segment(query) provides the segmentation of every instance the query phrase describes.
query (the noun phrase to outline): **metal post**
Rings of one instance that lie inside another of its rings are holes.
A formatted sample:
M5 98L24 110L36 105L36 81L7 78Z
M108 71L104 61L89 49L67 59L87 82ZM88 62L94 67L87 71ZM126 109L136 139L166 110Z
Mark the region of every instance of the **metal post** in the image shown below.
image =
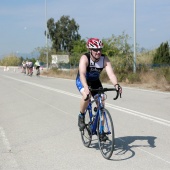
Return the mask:
M48 32L47 25L47 5L46 0L45 1L45 20L46 34L46 56L47 68L48 70L48 43L47 36Z
M136 73L136 0L134 0L134 57L133 68L133 72Z

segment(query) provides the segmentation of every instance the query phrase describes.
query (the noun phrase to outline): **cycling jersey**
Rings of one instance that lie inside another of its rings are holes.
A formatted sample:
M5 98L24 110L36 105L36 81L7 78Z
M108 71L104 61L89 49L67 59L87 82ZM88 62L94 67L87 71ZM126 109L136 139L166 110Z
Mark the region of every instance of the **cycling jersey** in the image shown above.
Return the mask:
M86 77L87 81L95 81L99 79L101 71L103 70L104 66L104 62L105 56L103 55L101 55L100 59L96 62L93 61L90 57L90 53L86 53L85 55L87 56L88 60L88 65L86 69ZM79 77L79 73L78 71L77 77Z
M36 66L40 66L40 65L39 61L36 61L34 65Z
M91 59L90 54L91 53L85 53L85 54L88 59L88 65L86 69L86 76L87 84L93 88L98 89L96 88L102 87L101 83L99 79L100 78L100 74L104 67L104 62L105 56L103 54L101 55L99 60L95 62ZM83 88L83 86L81 82L79 72L78 72L76 80L76 83L77 87L79 90L80 92Z
M28 62L28 66L27 64L28 68L33 68L33 63L32 62Z

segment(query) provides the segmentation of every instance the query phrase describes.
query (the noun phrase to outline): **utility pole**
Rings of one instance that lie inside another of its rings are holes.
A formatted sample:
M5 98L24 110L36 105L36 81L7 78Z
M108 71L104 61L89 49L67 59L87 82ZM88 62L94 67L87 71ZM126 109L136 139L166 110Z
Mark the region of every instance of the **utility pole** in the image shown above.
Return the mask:
M134 57L133 68L133 72L136 73L136 0L134 0Z
M46 57L47 67L47 71L48 69L48 43L47 36L48 32L47 25L47 5L46 0L45 1L45 20L46 34Z

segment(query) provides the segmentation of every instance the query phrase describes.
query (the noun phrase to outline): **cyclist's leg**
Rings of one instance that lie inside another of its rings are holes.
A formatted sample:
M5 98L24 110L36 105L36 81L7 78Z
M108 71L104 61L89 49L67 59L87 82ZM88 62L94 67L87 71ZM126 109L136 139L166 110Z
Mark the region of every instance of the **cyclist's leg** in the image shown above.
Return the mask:
M39 67L41 66L36 66L36 71L37 71L36 75L40 75L40 71Z
M102 113L100 121L99 132L99 137L101 141L105 141L108 140L108 136L106 134L104 130L105 129L105 125L106 121L104 117L104 114Z
M40 75L40 67L38 67L38 75Z
M80 112L83 113L84 113L88 105L89 101L89 99L85 101L84 99L88 96L87 95L84 91L84 89L83 87L80 91L82 95L82 97L80 103Z
M26 67L24 67L24 74L26 74Z
M30 74L28 75L32 76L33 72L33 67L30 67Z
M82 84L79 77L78 79L77 77L76 82L76 84L78 89L82 96L80 103L80 112L78 118L78 125L81 131L82 130L85 128L85 116L84 114L89 102L89 100L86 101L84 100L87 96L85 92L84 91L83 85Z
M31 68L27 67L27 75L31 74L30 73L30 69Z

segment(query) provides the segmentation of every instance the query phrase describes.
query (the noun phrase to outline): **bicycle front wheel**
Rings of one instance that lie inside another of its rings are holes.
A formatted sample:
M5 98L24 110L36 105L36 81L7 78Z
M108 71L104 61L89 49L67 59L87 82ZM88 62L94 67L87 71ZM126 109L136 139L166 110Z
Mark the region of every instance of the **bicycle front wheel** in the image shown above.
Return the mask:
M114 150L114 145L115 141L114 134L114 128L112 119L110 114L108 110L106 109L104 109L102 114L103 114L101 118L100 116L99 119L97 129L97 133L99 146L102 156L106 159L110 159L110 157L111 157ZM104 129L103 130L104 140L99 136L101 136L101 132L100 129L102 125Z

